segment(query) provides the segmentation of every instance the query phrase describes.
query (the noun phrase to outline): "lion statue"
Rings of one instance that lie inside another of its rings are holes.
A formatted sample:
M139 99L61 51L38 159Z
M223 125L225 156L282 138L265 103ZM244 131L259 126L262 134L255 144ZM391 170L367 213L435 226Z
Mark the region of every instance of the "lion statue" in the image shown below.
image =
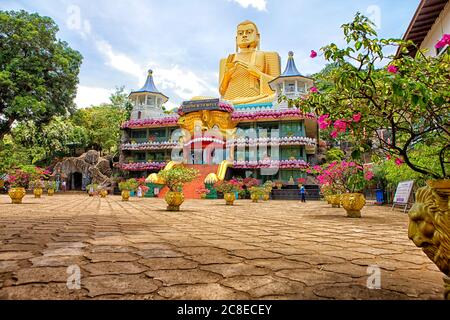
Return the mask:
M444 296L448 301L450 298L450 226L449 203L448 196L442 196L432 188L426 186L418 190L416 194L416 202L409 212L409 221L408 235L415 245L422 248L423 252L434 262L441 272L445 273L444 280L445 291Z

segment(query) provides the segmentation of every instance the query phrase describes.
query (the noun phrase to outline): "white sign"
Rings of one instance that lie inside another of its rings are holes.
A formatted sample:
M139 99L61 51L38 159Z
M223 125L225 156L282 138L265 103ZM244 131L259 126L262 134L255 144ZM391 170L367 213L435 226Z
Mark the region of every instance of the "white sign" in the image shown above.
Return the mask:
M404 181L406 182L401 182L399 183L393 200L394 204L404 204L404 205L408 204L409 199L411 194L414 183L414 181Z

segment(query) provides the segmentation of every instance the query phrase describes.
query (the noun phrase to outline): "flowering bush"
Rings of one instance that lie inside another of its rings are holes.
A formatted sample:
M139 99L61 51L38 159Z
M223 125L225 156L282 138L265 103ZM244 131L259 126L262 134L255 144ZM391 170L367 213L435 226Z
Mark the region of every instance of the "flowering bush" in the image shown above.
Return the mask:
M7 180L9 184L12 188L28 188L29 183L30 179L30 174L23 171L23 170L18 169L8 174L8 180Z
M181 192L182 190L183 184L190 182L197 178L199 174L198 170L189 168L181 167L175 167L168 170L162 170L158 173L158 177L165 182L170 191L175 192Z
M210 192L210 190L206 188L198 188L200 189L196 189L196 193L201 195L205 194L209 194Z
M45 187L45 183L44 181L40 179L38 179L30 181L29 186L32 189L44 189Z
M306 183L306 179L304 178L300 178L296 179L297 184L301 184L302 185Z
M336 161L322 166L315 166L311 169L307 170L307 172L317 175L317 179L321 187L325 185L327 189L331 189L333 193L344 193L348 192L353 193L358 192L362 192L368 182L372 180L374 174L369 168L365 168L357 163L344 161L340 162Z
M251 187L260 185L260 181L254 178L250 177L243 179L243 185L248 189L252 188Z
M214 187L216 190L225 194L226 193L233 193L238 191L241 190L243 184L236 179L233 179L229 181L220 181L215 184Z
M56 181L46 181L45 184L47 190L49 189L56 190L57 185Z
M137 189L138 185L138 183L136 179L132 178L125 181L119 182L118 186L120 191L134 191Z

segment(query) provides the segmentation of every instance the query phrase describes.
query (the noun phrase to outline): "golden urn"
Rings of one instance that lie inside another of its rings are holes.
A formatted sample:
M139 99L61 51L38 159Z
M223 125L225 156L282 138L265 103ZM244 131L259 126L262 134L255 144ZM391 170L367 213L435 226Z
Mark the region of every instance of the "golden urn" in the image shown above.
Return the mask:
M107 194L108 196L108 191L103 189L103 191L102 189L99 193L101 197L102 198L106 198Z
M34 197L37 198L41 198L41 197L43 193L43 189L41 188L35 188L33 191Z
M121 192L122 200L123 201L129 201L130 195L130 191L128 190L124 190Z
M228 205L232 206L234 202L236 199L235 193L225 193L224 196L225 202L226 200L226 205Z
M8 192L13 204L21 204L22 202L23 197L25 196L26 192L25 188L21 187L16 187L18 188L11 188Z
M55 192L55 190L53 189L47 189L47 195L49 196L53 196Z
M347 193L342 195L341 199L341 203L344 208L347 212L347 217L352 218L361 218L361 209L365 206L366 202L364 195L361 193Z
M250 197L251 197L252 202L257 203L259 199L259 194L255 193L251 193Z
M329 196L330 202L333 208L340 208L341 200L341 195L339 194L337 195L333 195Z
M165 199L168 205L167 207L167 211L178 211L180 210L180 206L184 201L184 196L182 192L178 192L170 191L165 195Z
M269 193L265 193L262 198L263 198L264 201L268 201L270 198L270 197Z

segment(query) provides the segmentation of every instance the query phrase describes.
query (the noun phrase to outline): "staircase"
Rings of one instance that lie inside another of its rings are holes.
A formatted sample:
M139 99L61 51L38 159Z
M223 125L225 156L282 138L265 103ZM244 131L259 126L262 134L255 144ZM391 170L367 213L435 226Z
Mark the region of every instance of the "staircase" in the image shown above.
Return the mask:
M204 188L204 181L208 174L213 173L217 173L219 165L184 165L185 167L195 169L199 171L199 175L196 179L189 183L185 184L183 188L183 192L185 199L201 199L200 194L197 194L196 191L197 189ZM164 187L159 193L158 198L164 198L165 194L168 192L168 188Z

